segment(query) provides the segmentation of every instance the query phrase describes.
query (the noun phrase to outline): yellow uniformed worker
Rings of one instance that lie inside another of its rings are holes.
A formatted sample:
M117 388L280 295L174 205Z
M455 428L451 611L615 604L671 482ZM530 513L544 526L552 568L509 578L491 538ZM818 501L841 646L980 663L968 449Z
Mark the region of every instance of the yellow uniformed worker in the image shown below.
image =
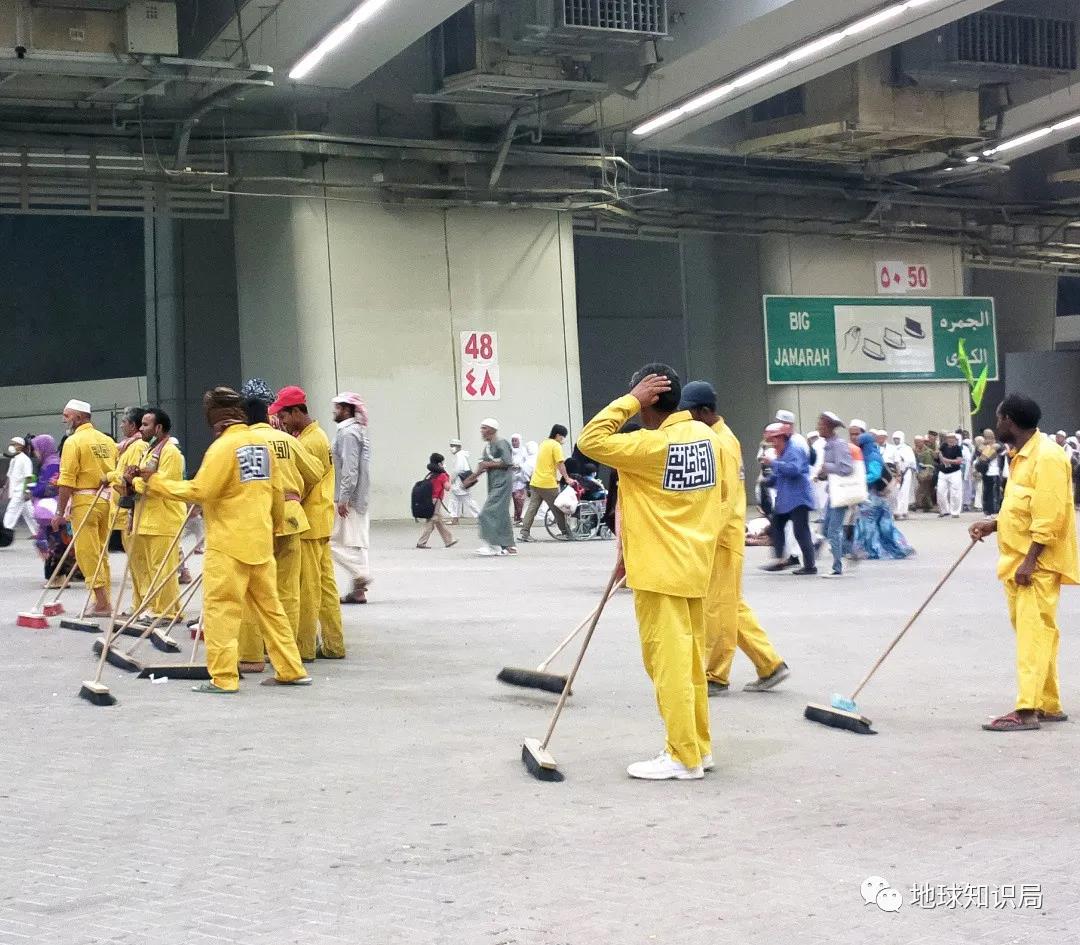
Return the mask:
M268 422L268 401L258 397L245 398L245 407L251 431L264 436L277 461L274 466L275 475L279 475L284 501L283 522L275 529L274 554L277 571L277 592L295 639L299 630L301 590L301 538L308 531L309 523L302 505L302 497L320 482L323 471L294 436L272 428ZM248 673L261 673L264 668L264 645L257 621L246 615L241 627L239 649L240 671Z
M998 518L976 522L969 531L973 540L980 540L997 531L1000 553L997 574L1004 585L1011 621L1016 632L1018 693L1015 710L981 726L988 731L1008 732L1038 729L1041 722L1067 721L1060 699L1057 666L1059 639L1057 616L1061 585L1080 583L1071 463L1062 448L1037 430L1042 411L1034 401L1016 394L1007 396L996 411L996 437L1010 448L1009 474Z
M257 618L277 677L263 684L308 685L311 681L304 671L289 625L276 593L276 569L273 556L273 534L283 515L284 497L273 485L273 455L263 435L249 431L241 398L234 390L218 387L204 394L205 415L215 437L194 480L180 483L160 477L148 468L138 472L147 482L147 495L169 497L202 506L206 527L206 551L203 574L204 633L210 682L194 686L194 691L206 693L233 693L239 690L238 639L243 612L248 608Z
M110 437L94 428L91 422L92 408L88 402L72 399L62 413L70 434L64 443L58 480L57 514L51 523L54 530L61 528L70 516L71 527L77 534L74 550L78 566L88 584L93 584L94 606L91 616L111 617L110 593L111 579L108 557L104 550L108 542L111 516L108 498L96 499L100 487L108 484L108 476L116 467L117 445Z
M725 421L716 413L717 399L715 389L708 382L696 381L684 385L679 410L689 410L694 418L710 427L718 435L724 457L722 489L729 515L725 529L721 534L705 609L706 643L706 674L710 696L728 691L731 668L736 648L741 649L754 665L758 678L744 687L744 691L766 691L774 688L789 676L789 668L776 651L753 611L742 596L742 580L745 551L746 498L744 468L740 443Z
M111 505L110 532L119 529L124 550L130 561L132 554L133 536L131 532L133 499L125 494L129 485L123 479L125 469L137 464L148 447L140 432L144 408L135 406L127 409L120 420L121 439L118 444L118 458L115 468L106 477L111 485L110 494ZM132 566L128 571L132 578L134 608L138 607L142 600L142 584ZM121 506L121 498L126 499Z
M613 402L585 427L577 444L584 454L619 471L622 547L628 586L633 589L645 668L654 684L659 710L667 731L665 750L655 759L629 765L629 776L652 780L701 778L712 762L705 664L704 601L710 584L718 540L727 518L720 483L724 459L716 433L678 408L681 390L678 376L668 365L650 364L635 374L631 393ZM643 430L624 434L616 432L640 411Z
M151 583L160 588L148 606L153 614L171 618L179 615L179 541L175 539L183 527L187 516L186 503L164 496L147 494L145 480L135 479L133 489L140 495L137 531L131 571L139 570L145 585L145 594L152 590ZM159 479L180 482L184 480L184 459L179 449L171 440L171 418L161 408L147 408L141 423L141 434L148 447L137 465L139 469L155 470Z
M286 432L294 436L323 471L319 483L305 495L303 506L310 527L301 539L301 593L298 644L302 659L307 663L317 658L340 659L345 657L341 607L330 548L330 538L333 531L335 511L334 497L335 487L334 471L330 442L318 423L309 415L304 390L291 385L282 389L269 409L270 415L277 416Z
M131 559L134 540L132 533L132 501L125 501L122 506L119 501L124 497L127 484L124 480L124 471L138 464L149 447L140 431L146 411L143 407L128 407L120 419L120 430L121 440L117 447L117 467L109 473L108 480L111 485L112 519L112 529L120 528L120 539L124 546L124 553ZM132 599L136 609L143 601L143 581L135 572L134 561L129 569L132 577L133 593Z

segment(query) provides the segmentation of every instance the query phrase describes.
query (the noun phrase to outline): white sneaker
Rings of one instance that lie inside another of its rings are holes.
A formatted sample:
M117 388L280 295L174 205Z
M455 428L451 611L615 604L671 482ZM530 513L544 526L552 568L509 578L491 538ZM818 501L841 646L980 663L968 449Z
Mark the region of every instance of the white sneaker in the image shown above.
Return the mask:
M487 557L492 556L498 556L503 553L501 549L496 549L488 545L482 545L475 553L479 556L483 556Z
M702 756L702 767L704 771L712 771L715 767L712 753Z
M703 767L689 768L674 759L665 751L652 760L635 763L627 767L627 774L632 778L650 780L667 780L672 779L681 780L700 779L704 777Z

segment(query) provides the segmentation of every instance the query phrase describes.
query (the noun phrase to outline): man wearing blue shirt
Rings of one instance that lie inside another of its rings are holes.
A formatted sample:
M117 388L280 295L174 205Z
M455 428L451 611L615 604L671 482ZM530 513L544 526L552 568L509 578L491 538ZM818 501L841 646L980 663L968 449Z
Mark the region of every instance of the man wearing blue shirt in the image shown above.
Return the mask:
M784 532L788 521L792 523L795 537L801 551L803 566L792 573L801 576L817 574L814 545L809 526L809 514L815 504L809 474L809 456L793 442L785 425L781 423L772 423L765 429L765 438L776 452L776 459L764 459L763 464L770 466L775 479L776 497L771 524L773 548L776 560L773 564L764 566L764 570L772 572L784 571L787 566L784 557Z

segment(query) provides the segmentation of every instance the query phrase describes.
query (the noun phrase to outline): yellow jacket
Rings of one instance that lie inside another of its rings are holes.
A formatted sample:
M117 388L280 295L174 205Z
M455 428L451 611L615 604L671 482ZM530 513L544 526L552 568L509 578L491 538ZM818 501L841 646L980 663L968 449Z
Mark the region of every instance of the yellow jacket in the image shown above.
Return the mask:
M729 518L719 484L723 478L724 455L718 435L684 411L670 415L659 429L623 434L616 432L641 409L637 399L628 395L617 400L591 420L582 433L577 445L584 454L619 471L623 551L630 588L686 598L705 598L709 586L718 540Z
M313 421L296 437L320 470L319 482L306 493L303 503L303 509L308 519L310 529L302 536L308 540L329 538L333 530L335 513L334 496L335 479L331 448L329 440L317 421Z
M138 478L134 482L134 490L141 495L138 534L146 536L164 536L173 537L180 531L187 515L187 508L184 502L160 496L147 494L146 481ZM157 478L175 481L183 481L184 461L183 456L175 444L168 441L161 451L158 463ZM155 450L148 447L139 463L140 468L150 468Z
M226 554L242 563L254 565L272 560L275 526L281 522L283 511L283 493L273 485L275 460L263 434L251 431L246 424L234 424L226 428L219 438L211 444L194 479L187 482L168 479L155 475L147 483L147 495L165 496L201 506L206 526L206 548Z
M997 574L1001 580L1011 580L1033 542L1047 546L1037 561L1039 569L1059 574L1064 584L1080 584L1076 523L1073 500L1072 469L1063 449L1037 431L1021 450L1012 456L1002 504L997 521L1000 555Z
M80 495L76 493L88 490L96 491L117 465L117 445L110 437L95 429L89 421L78 427L64 442L57 485L77 490L72 500L73 507L93 503L92 495Z
M120 482L126 469L130 466L138 466L143 456L148 448L148 444L139 435L129 441L127 447L120 450L124 443L118 444L119 455L115 468L108 474L107 478L112 485L111 494L111 502L114 519L114 528L126 530L132 512L128 509L120 510L118 504L120 497Z
M720 536L720 546L741 554L745 552L745 530L747 503L745 488L745 474L740 443L722 417L711 427L719 438L721 452L723 456L721 485L724 501L728 514L726 524Z
M276 532L277 536L293 535L307 533L310 525L302 504L303 497L322 480L323 471L297 439L264 423L250 425L250 430L264 437L278 461L274 468L280 475L280 482L284 497L284 519L280 528Z

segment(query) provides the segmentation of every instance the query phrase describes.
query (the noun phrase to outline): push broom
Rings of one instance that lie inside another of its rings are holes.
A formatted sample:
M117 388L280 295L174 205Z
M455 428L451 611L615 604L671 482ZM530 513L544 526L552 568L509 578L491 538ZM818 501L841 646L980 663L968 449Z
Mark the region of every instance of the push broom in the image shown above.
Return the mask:
M106 654L106 659L111 665L129 672L141 672L145 665L134 659L134 652L148 637L156 648L165 652L175 653L180 651L180 645L169 636L170 631L180 621L183 611L201 584L201 575L189 586L184 588L167 607L167 611L175 608L175 613L163 633L159 628L167 618L163 615L156 616L126 651L122 653L113 645ZM106 641L102 638L94 642L93 648L95 653L100 655Z
M599 609L603 607L614 593L625 586L625 577L617 582L608 597L583 619L577 626L535 670L515 667L504 667L497 675L497 680L510 685L525 688L532 688L557 694L561 694L567 687L567 676L546 672L547 668L569 645L587 625Z
M109 552L109 544L105 541L99 554L95 569L87 591L83 605L77 618L61 620L60 624L61 628L93 633L100 632L100 626L97 622L86 620L90 603L94 596L93 588L101 571L104 562ZM110 525L110 532L115 528L117 515L114 511ZM123 594L123 587L119 593Z
M564 778L548 748L556 726L605 606L613 594L619 579L620 565L617 564L611 575L600 604L592 614L581 648L564 686L543 740L526 738L522 748L522 760L528 772L540 781L561 782Z
M84 680L78 693L79 697L97 706L111 706L117 704L117 699L111 693L108 687L101 682L104 666L113 641L118 636L117 621L121 599L130 571L130 557L127 557L119 591L114 600L113 611L106 631L104 643L99 659L95 676L92 680Z
M844 729L860 734L875 734L871 720L859 713L855 700L887 658L962 563L978 542L973 541L948 571L861 681L849 698L835 693L829 706L811 703L807 705L804 711L805 718L833 728Z
M165 678L198 681L210 680L211 676L205 664L196 664L195 660L198 653L199 645L202 633L192 634L192 646L191 655L187 664L179 664L148 666L144 666L136 678L145 679L154 679ZM201 613L198 623L202 624L203 617ZM195 579L198 583L202 579L201 575Z
M45 600L52 584L75 546L76 540L89 519L106 486L101 484L95 494L94 500L79 526L74 532L71 542L67 546L43 589L33 610L19 613L16 622L19 627L31 629L45 629L49 627L48 618L57 616L63 613L63 607L59 600L59 594L67 587L71 577L71 570L66 576L55 599L46 605Z
M113 619L112 633L95 641L93 645L93 652L98 655L104 654L110 664L134 673L141 669L141 664L132 658L133 651L148 637L155 648L168 653L180 652L180 645L166 633L160 632L159 625L163 617L152 618L146 626L134 624L146 613L153 600L170 580L168 576L161 576L161 570L172 551L171 547L155 573L152 584L146 591L142 603L122 624ZM137 639L125 654L118 653L113 643L121 635L136 635ZM181 591L165 608L166 612L183 599L185 603L190 597L190 592L198 585L192 584ZM181 566L193 552L187 552L181 562ZM182 613L182 605L178 610L177 621Z

